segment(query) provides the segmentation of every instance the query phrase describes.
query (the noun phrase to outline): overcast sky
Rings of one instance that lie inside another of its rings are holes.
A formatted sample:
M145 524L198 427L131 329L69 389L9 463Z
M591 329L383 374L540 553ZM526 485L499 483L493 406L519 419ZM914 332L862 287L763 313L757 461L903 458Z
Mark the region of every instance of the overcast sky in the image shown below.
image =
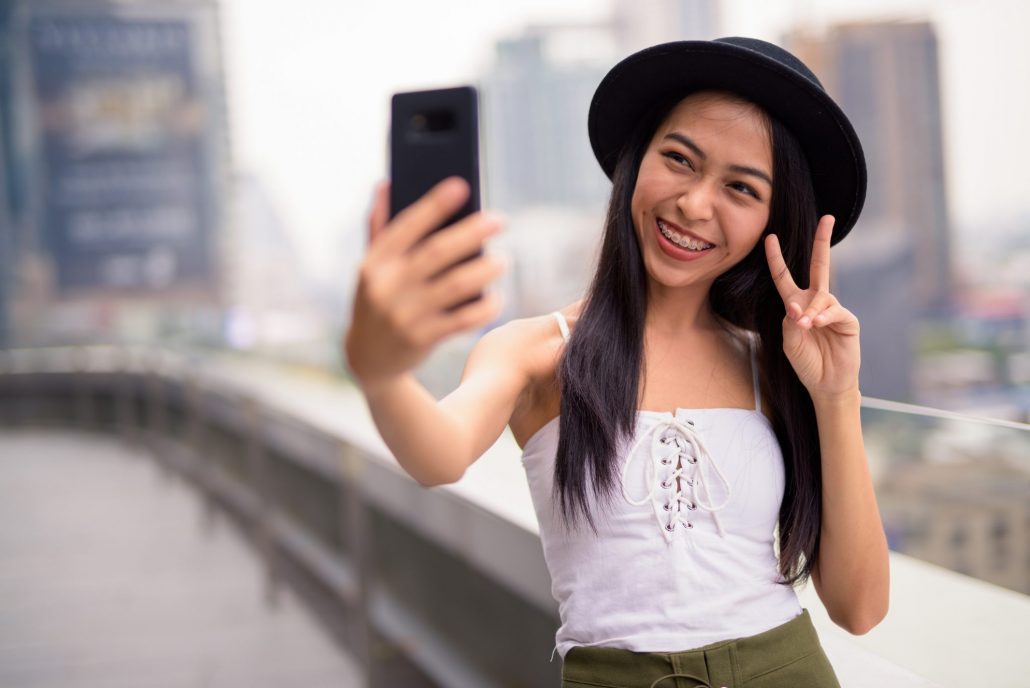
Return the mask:
M474 81L489 68L496 39L517 34L528 23L606 18L610 7L604 0L403 0L360 1L318 0L222 0L231 136L236 167L263 180L311 269L324 273L344 239L364 217L372 185L384 175L389 95L395 91ZM1021 0L723 0L723 35L749 35L774 41L802 17L815 26L845 19L930 18L938 29L949 204L957 229L980 229L1030 216L1030 188L1023 168L1030 153L1030 40L1030 11Z

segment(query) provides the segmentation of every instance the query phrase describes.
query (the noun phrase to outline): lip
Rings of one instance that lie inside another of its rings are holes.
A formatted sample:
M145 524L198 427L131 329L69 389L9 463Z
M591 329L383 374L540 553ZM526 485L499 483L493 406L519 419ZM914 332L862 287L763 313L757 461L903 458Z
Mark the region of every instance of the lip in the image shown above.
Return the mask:
M702 251L689 251L678 246L667 239L662 233L658 225L658 219L675 230L699 241L705 241L693 233L681 230L678 226L661 218L657 218L653 224L658 243L661 249L669 256L679 261L688 261L700 259L707 255L713 248L706 249Z

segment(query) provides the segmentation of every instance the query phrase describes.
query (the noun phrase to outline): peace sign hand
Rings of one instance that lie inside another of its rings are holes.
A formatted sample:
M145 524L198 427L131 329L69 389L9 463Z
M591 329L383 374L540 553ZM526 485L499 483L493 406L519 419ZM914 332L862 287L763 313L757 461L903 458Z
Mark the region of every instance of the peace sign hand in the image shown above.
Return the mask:
M784 261L777 235L771 234L765 238L765 248L770 271L786 310L786 316L783 321L783 350L800 380L815 401L838 398L858 390L858 374L860 365L859 322L855 315L842 306L829 291L830 244L834 220L833 216L825 215L820 219L815 235L811 261L809 289L802 289L797 286Z

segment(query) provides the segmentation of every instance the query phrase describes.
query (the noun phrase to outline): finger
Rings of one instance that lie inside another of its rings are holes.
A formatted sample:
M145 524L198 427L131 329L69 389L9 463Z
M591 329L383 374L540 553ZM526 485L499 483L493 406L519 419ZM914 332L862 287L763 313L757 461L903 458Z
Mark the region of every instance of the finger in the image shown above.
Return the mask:
M435 312L461 302L482 291L506 270L506 262L499 256L485 255L465 262L449 270L431 283L425 298L424 308Z
M813 320L813 326L817 328L830 327L834 330L844 333L853 334L858 334L858 322L856 317L847 309L838 303L828 307L821 312L817 314Z
M815 294L807 306L797 319L798 325L806 329L811 327L816 316L831 306L837 304L836 298L827 292L815 292Z
M435 185L425 194L416 201L396 214L389 223L390 231L384 232L381 240L384 252L395 255L407 252L428 233L439 227L465 204L470 192L468 183L460 177L448 177Z
M813 246L810 268L809 288L819 291L829 291L830 245L835 218L831 215L824 215L820 220L816 230Z
M786 305L792 295L799 290L790 273L783 257L778 238L775 234L769 234L765 240L765 247L768 264L772 278L778 292Z
M488 212L478 212L467 217L455 224L433 234L413 249L407 272L408 278L412 280L425 280L437 275L443 270L481 249L485 240L503 230L503 219L498 215Z
M427 320L420 325L416 335L423 341L435 343L455 333L482 327L494 321L500 314L503 307L503 297L500 291L491 290L484 293L482 298L449 313L445 313Z
M792 320L797 321L804 313L804 308L798 301L789 301L786 305L786 315Z
M380 233L387 223L389 214L389 192L390 184L389 180L382 180L374 188L372 204L369 215L368 225L369 227L369 245L373 244Z

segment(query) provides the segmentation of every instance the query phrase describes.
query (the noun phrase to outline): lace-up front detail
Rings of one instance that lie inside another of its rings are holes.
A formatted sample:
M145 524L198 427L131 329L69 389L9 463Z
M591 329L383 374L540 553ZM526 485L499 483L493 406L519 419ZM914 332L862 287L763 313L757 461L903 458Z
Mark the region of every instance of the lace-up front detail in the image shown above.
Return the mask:
M657 523L666 541L671 543L678 525L687 530L694 528L693 514L699 508L711 513L720 536L726 537L716 512L728 505L731 495L731 487L703 442L700 432L693 421L671 417L659 421L643 432L630 449L622 471L622 494L631 505L639 506L651 502ZM634 497L629 491L627 480L632 471L641 469L645 472L644 481L650 488L643 497ZM726 495L719 504L713 504L710 487L716 478L722 485ZM651 442L650 452L646 454L636 452L637 447L648 438ZM638 468L635 462L639 456L644 465Z

